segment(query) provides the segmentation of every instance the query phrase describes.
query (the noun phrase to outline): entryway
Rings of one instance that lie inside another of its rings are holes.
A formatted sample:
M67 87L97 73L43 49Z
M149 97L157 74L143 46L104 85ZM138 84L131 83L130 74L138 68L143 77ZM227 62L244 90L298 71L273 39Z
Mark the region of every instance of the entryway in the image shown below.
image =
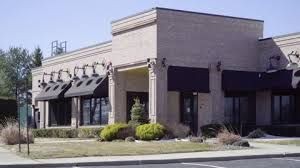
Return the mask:
M148 92L127 92L127 123L131 118L131 112L130 112L133 105L135 103L134 100L136 98L140 99L140 103L145 105L145 112L148 113Z
M197 135L198 129L198 95L197 93L189 92L182 92L180 95L180 120L182 124L189 126L193 135Z

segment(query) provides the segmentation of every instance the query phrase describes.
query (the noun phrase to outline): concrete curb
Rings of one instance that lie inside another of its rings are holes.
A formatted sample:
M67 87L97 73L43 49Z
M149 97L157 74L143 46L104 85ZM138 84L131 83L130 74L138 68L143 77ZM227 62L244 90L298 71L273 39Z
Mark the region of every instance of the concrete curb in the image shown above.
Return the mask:
M267 154L259 155L237 156L218 157L202 158L183 158L175 159L153 160L138 160L134 161L130 160L126 161L112 161L90 162L85 162L63 163L46 163L26 164L4 165L0 165L0 168L30 168L51 167L60 167L91 166L108 166L129 165L133 165L154 164L163 164L172 163L193 162L198 162L219 161L239 160L246 159L252 159L273 158L294 157L300 157L300 153L286 153L282 154Z

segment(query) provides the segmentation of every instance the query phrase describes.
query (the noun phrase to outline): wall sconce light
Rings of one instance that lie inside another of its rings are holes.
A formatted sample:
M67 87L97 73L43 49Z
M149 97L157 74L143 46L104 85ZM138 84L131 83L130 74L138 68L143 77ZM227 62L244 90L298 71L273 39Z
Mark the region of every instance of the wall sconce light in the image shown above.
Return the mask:
M161 62L162 63L162 67L166 67L166 58L163 58Z
M216 68L219 73L221 70L221 65L222 65L221 61L218 61L216 65Z
M287 55L289 60L289 63L286 67L287 70L292 70L298 68L299 65L297 64L299 63L294 62L291 58L291 56L294 56L297 60L298 58L298 62L300 61L300 57L298 52L297 51L293 51Z
M272 73L277 71L278 69L273 65L272 60L276 60L277 62L280 61L281 57L279 56L272 56L270 57L269 58L269 67L267 69L267 73Z

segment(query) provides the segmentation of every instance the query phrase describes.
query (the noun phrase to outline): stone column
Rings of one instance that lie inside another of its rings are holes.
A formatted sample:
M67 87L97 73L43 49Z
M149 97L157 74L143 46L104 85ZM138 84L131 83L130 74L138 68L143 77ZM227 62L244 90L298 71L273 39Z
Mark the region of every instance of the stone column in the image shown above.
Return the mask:
M259 125L270 125L272 124L272 120L271 115L272 117L271 110L271 91L261 91L256 93L256 124Z
M112 124L115 123L116 104L115 102L116 96L116 79L115 74L111 71L110 70L108 77L109 83L108 81L109 88L108 86L109 90L109 96L110 110L108 122L108 124Z
M43 101L39 101L38 104L38 106L40 114L40 122L39 125L40 123L40 128L45 128L45 102Z
M80 103L79 99L81 98L77 97L73 97L72 100L72 105L71 120L71 127L74 128L78 128L79 124L79 118L80 114L79 116L80 110Z
M50 116L49 118L50 113L49 108L49 101L45 101L44 104L45 102L45 117L44 115L45 123L45 128L48 128L50 126L49 123Z
M162 123L162 124L166 123L167 119L168 101L167 102L168 97L167 76L167 66L165 65L163 66L161 62L157 62L157 59L153 59L148 63L149 73L149 118L152 124L153 123Z

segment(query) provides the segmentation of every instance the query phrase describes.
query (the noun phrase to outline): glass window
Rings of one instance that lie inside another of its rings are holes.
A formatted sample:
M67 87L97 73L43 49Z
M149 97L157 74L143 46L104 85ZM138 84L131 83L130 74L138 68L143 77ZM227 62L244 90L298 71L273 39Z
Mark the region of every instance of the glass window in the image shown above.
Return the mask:
M292 123L296 120L294 119L295 115L295 96L293 95L273 95L272 100L272 122L275 123L281 124L288 123Z
M81 125L106 125L108 122L108 114L110 110L110 109L108 98L108 97L106 98L87 98L83 99L82 105L82 109L81 116L82 116Z
M253 118L249 112L249 98L247 97L237 97L234 96L230 97L225 97L225 121L226 123L235 124L240 124L241 122L246 123L254 122L252 121L252 117Z
M63 99L61 100L51 100L49 103L49 126L67 126L71 124L71 99Z

